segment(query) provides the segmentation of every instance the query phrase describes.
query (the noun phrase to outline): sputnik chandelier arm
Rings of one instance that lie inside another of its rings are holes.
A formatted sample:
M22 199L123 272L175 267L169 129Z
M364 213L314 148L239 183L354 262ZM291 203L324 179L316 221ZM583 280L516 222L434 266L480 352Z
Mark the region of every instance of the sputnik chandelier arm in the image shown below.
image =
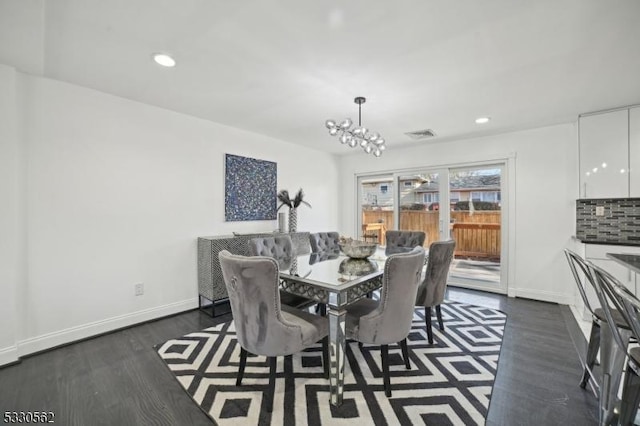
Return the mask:
M329 134L333 136L339 136L340 142L353 148L360 145L366 153L371 153L378 158L386 148L384 139L376 132L371 132L361 124L361 105L366 102L366 98L362 97L357 97L353 100L358 106L358 125L354 127L351 118L346 118L339 124L334 120L328 120L324 123L329 130Z

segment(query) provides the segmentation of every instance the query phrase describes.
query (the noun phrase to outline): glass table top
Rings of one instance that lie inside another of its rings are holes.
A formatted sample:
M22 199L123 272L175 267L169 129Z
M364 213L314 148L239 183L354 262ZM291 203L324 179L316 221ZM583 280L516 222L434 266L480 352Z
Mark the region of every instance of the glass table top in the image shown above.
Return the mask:
M317 254L315 253L298 256L296 261L289 270L282 270L280 274L282 278L289 279L336 291L342 290L377 277L383 274L386 257L382 254L376 253L367 259L352 259L339 252Z

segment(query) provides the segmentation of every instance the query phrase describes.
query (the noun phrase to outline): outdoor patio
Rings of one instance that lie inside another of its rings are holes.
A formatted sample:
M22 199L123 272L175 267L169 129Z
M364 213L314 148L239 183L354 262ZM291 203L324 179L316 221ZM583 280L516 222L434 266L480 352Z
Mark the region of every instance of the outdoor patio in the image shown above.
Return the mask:
M501 264L498 262L474 260L458 259L454 259L451 266L449 278L458 278L481 281L498 284L500 281Z

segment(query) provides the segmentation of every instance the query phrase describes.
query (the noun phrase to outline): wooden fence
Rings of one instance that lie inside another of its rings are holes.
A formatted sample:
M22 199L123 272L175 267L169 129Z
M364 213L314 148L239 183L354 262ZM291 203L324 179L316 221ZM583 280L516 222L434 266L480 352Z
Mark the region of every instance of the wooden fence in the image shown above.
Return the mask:
M472 214L468 211L450 211L452 222L451 230L452 236L456 241L456 256L485 259L499 259L501 244L501 211L476 211ZM422 230L428 235L425 244L425 248L433 241L438 240L439 232L439 211L422 211L402 210L400 214L400 230ZM393 228L393 211L365 210L363 214L363 224L383 222L388 230ZM380 243L384 244L384 235L382 235Z
M500 260L501 234L500 223L453 223L452 237L456 242L456 248L455 255L459 257L491 259L492 260Z

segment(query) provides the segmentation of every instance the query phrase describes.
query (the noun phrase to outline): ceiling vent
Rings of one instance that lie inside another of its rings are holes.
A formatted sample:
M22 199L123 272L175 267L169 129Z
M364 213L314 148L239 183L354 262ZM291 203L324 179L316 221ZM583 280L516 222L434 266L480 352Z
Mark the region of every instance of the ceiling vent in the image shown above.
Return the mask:
M405 133L406 135L415 140L424 139L429 138L437 136L436 135L434 131L430 129L424 129L426 130L422 130L410 132Z

